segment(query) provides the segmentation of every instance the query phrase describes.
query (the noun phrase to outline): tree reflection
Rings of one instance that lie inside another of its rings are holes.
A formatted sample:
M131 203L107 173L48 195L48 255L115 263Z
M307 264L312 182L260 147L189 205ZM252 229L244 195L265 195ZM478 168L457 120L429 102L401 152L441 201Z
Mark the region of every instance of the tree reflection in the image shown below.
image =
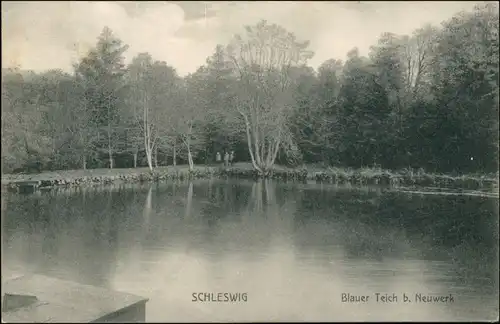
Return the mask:
M285 244L284 242L289 240L293 235L293 230L294 217L296 206L294 199L280 199L276 193L283 191L284 184L278 184L277 182L267 179L260 179L252 183L252 187L243 222L244 230L255 237L255 240L260 239L267 241L271 244L271 240L275 242L281 241L277 244Z
M186 202L185 215L185 219L190 219L192 216L192 210L193 192L193 182L191 181L189 181L187 193Z
M143 211L143 227L142 225L143 231L143 237L149 233L150 229L150 221L152 210L152 192L153 186L151 185L148 190L145 201Z

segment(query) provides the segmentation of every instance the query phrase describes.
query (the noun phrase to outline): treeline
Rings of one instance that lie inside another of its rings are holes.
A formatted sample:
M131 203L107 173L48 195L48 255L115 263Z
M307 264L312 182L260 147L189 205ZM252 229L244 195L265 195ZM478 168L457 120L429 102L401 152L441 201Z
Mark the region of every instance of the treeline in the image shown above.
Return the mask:
M128 47L108 28L104 28L94 48L76 64L71 74L56 69L39 74L18 69L2 70L2 160L4 172L15 172L28 169L47 170L127 167L169 165L180 163L213 163L216 152L234 150L237 161L251 161L255 169L264 174L276 163L294 166L311 163L357 168L376 165L391 169L411 167L446 173L495 172L498 168L498 24L499 20L497 4L478 5L473 12L459 13L439 27L426 26L409 35L383 34L366 57L360 56L356 48L349 52L347 61L327 60L315 72L306 62L314 54L307 49L308 42L299 42L293 34L276 25L263 21L254 26L247 26L244 34L235 36L228 45L217 45L214 54L194 73L182 78L165 62L155 60L147 53L139 54L126 66L123 56Z

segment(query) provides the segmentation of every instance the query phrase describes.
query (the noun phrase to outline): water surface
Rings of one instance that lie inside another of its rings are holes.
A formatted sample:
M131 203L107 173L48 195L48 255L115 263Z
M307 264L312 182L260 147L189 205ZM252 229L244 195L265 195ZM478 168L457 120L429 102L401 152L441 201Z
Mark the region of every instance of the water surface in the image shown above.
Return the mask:
M2 274L33 272L133 293L149 298L146 321L403 321L407 320L436 321L494 320L498 315L498 198L430 195L389 191L373 188L353 188L330 185L277 183L271 181L201 180L195 182L80 188L27 195L4 195L2 218ZM193 302L192 293L247 293L247 302ZM454 302L416 303L414 295L453 296ZM370 296L367 303L346 303L340 299L343 294ZM397 295L398 301L391 303L377 302L375 293ZM410 297L411 302L403 302L403 293Z

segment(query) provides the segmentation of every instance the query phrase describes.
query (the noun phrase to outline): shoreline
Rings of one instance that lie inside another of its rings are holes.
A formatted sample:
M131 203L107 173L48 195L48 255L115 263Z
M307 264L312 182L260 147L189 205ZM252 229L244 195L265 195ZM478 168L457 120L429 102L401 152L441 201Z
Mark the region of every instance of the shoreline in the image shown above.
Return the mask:
M4 174L1 181L2 187L11 190L17 190L24 185L32 185L37 189L44 188L48 189L61 186L74 186L108 184L116 182L134 183L178 180L220 178L234 178L259 179L258 174L249 163L238 163L231 167L212 166L196 166L192 172L186 165L161 167L155 168L152 172L147 168L123 169L99 169L77 170L46 171L34 174ZM480 191L498 196L498 178L491 176L474 176L470 175L454 176L439 174L431 174L420 171L411 170L393 171L371 168L356 169L356 170L337 168L324 168L309 166L294 169L279 166L275 166L269 177L271 179L285 181L315 181L319 183L363 185L377 185L417 189L433 188L459 190Z

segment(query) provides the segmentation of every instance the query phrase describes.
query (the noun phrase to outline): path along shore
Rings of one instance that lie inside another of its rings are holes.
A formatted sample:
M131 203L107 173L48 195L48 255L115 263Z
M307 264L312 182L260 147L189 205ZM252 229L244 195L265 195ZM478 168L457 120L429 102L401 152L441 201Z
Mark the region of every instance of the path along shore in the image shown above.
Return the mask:
M268 178L289 181L305 181L310 180L322 183L361 185L380 185L394 187L464 190L484 192L498 196L498 176L490 175L475 176L471 175L456 176L429 174L422 171L406 170L397 172L372 168L366 168L354 170L339 168L302 167L293 169L279 166L275 166ZM99 169L77 170L47 171L35 174L8 174L2 175L2 187L13 189L23 184L31 183L40 188L48 188L56 186L72 186L106 184L117 182L140 182L178 180L210 178L259 178L258 174L249 163L238 163L230 167L212 166L195 166L191 172L187 165L159 167L151 171L147 168L121 169Z

